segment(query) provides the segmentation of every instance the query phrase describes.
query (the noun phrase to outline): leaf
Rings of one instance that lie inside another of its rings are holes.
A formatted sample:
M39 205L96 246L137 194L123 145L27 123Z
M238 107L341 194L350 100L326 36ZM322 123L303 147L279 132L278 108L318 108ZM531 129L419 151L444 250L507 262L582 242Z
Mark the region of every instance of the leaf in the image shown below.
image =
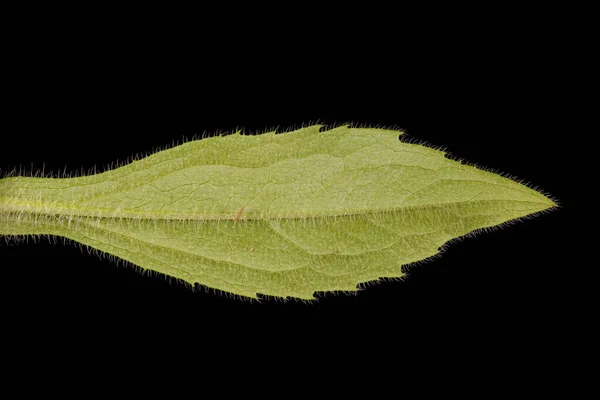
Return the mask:
M54 235L68 238L135 264L142 268L238 295L255 298L259 295L313 299L315 292L356 291L360 283L404 276L403 266L434 256L445 243L474 231L543 211L556 206L549 198L517 182L446 158L443 152L420 145L404 143L399 140L400 131L343 127L321 132L321 126L313 126L282 134L270 133L254 136L235 134L189 142L110 171L90 176L63 178L10 177L0 180L0 235Z

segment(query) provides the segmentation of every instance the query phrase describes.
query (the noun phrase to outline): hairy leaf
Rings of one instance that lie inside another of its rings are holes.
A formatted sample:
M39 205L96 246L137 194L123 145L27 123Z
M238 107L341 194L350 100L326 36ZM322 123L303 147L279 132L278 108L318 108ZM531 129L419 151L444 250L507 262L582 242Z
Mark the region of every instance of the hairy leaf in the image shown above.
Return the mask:
M446 242L479 229L490 227L554 207L554 202L542 194L512 180L446 158L443 152L420 145L400 142L399 131L343 127L321 132L321 126L312 126L283 134L270 133L254 136L235 134L189 142L110 171L94 175L70 178L11 177L0 180L0 235L23 235L42 234L62 236L115 256L141 267L197 284L252 298L263 295L312 299L315 292L356 291L360 283L404 276L402 266L434 256Z

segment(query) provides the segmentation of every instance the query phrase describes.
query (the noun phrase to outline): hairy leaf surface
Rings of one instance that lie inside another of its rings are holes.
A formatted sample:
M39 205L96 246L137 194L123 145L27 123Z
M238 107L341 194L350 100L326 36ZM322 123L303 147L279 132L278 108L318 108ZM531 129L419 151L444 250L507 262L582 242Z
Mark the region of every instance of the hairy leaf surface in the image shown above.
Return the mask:
M0 180L0 235L48 234L68 238L120 258L141 267L197 284L252 298L263 295L312 299L315 292L356 291L360 283L404 276L402 266L434 256L446 242L479 229L490 227L554 207L554 202L542 194L512 180L446 158L443 152L420 145L400 142L400 131L344 127L321 131L320 125L280 134L270 133L254 136L235 134L193 141L157 153L119 168L95 175L70 178L11 177Z

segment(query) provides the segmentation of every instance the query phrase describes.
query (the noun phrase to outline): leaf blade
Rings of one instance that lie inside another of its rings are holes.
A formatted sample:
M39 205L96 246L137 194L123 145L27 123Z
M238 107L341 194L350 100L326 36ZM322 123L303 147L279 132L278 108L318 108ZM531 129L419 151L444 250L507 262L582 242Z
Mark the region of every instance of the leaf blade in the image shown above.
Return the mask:
M270 133L252 137L237 134L187 143L105 173L86 177L52 180L45 178L8 178L0 181L0 221L19 216L19 234L42 233L64 236L138 265L194 284L198 283L246 297L256 297L261 294L312 299L315 292L357 290L357 284L385 277L403 277L402 266L433 256L449 241L478 229L488 228L556 206L551 199L517 182L446 158L443 152L422 146L400 142L398 131L341 127L323 132L315 126L283 134ZM0 223L0 234L10 234L9 223Z

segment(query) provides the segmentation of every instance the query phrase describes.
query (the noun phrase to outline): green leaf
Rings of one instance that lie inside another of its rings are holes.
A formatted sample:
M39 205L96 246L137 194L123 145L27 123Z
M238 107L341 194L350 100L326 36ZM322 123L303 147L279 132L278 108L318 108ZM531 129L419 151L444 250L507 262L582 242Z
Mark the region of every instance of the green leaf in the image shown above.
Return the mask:
M321 126L313 126L286 133L251 136L236 134L189 142L110 171L90 176L58 179L53 178L11 177L0 180L0 235L54 235L68 238L135 264L139 267L242 296L256 298L258 294L313 300L314 292L357 291L359 283L404 276L403 266L434 256L445 243L466 234L555 207L555 203L544 195L512 180L446 158L443 152L420 145L400 142L399 131L343 127L321 132Z

